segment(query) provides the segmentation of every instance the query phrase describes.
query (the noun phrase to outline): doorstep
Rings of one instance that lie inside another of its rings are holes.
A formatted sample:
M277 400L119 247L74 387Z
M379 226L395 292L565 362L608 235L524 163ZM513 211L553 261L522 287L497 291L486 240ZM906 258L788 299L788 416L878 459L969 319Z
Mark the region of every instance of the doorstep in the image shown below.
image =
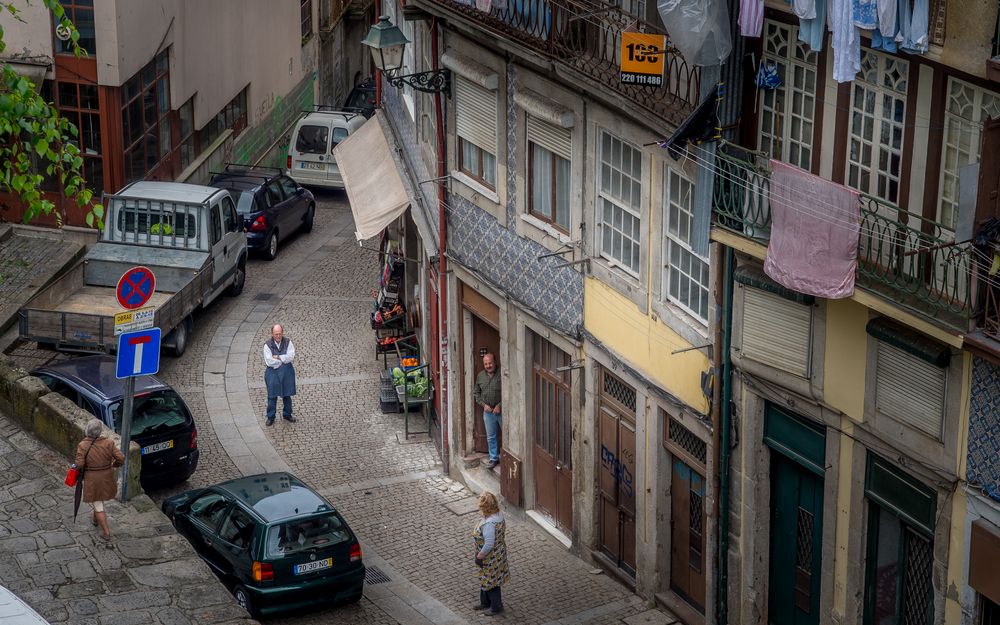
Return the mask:
M526 510L527 516L537 523L541 527L563 545L567 549L572 549L572 539L564 533L547 517L543 514L533 509Z

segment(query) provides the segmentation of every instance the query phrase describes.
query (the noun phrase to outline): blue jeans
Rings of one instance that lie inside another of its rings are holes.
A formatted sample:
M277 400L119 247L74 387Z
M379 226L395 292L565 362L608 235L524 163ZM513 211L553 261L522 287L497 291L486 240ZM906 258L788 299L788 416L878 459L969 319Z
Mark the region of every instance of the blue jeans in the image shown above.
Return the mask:
M267 401L266 418L268 420L273 420L275 417L277 405L277 397L268 397ZM282 399L282 413L283 419L292 416L292 401L290 396L284 396Z
M484 410L483 415L486 432L489 456L491 460L499 462L499 447L497 439L501 428L502 413L498 412L494 413L489 411Z

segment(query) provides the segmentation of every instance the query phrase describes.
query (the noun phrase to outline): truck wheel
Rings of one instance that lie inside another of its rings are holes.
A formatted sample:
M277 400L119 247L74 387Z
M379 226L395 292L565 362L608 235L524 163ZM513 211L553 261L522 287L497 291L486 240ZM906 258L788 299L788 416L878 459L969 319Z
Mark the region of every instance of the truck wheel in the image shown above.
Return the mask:
M245 286L246 274L246 262L245 257L239 260L233 281L230 285L227 292L229 296L235 297L241 294Z
M190 319L186 318L172 331L173 339L173 344L172 353L174 357L181 357L185 351L188 337Z
M308 209L303 221L302 230L303 232L308 233L312 231L315 214L315 205L309 205Z
M274 260L278 254L278 234L276 230L274 230L269 237L267 247L265 251L265 258L268 260Z

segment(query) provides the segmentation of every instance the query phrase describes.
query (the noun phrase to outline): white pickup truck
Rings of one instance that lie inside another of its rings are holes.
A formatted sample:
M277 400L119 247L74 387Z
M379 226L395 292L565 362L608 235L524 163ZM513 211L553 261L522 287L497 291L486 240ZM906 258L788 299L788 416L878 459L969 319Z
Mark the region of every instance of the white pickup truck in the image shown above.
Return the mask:
M136 265L148 267L155 274L155 292L146 306L155 306L154 324L163 331L164 344L176 357L184 353L193 322L191 313L199 307L205 307L226 290L234 297L242 292L246 277L247 243L242 221L228 192L222 189L181 183L141 181L129 185L116 194L104 196L105 222L100 239L78 264L26 303L19 313L19 334L22 339L37 341L39 345L69 350L111 352L118 346L114 331L114 315L124 311L117 301L116 286L124 272Z

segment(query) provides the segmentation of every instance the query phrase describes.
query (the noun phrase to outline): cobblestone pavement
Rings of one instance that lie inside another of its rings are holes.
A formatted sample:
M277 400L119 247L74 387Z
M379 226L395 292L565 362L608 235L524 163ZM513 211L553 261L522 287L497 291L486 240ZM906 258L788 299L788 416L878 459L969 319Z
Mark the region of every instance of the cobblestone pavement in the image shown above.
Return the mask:
M163 359L160 376L181 392L195 416L202 453L199 468L187 483L149 494L157 501L172 493L263 470L288 469L325 494L342 511L363 542L366 562L383 580L366 586L365 598L357 605L273 620L282 625L353 624L357 623L448 624L481 621L471 607L478 597L470 535L477 516L473 495L466 487L443 476L434 445L425 437L400 444L404 416L380 413L376 394L381 363L375 359L373 333L366 322L371 309L370 290L377 277L377 254L357 246L349 209L342 195L321 195L314 229L285 242L277 261L250 260L246 291L238 298L223 298L198 315L187 353L181 359ZM531 624L565 624L670 623L673 618L647 608L640 599L572 554L524 515L514 512L507 518L512 580L504 589L505 622ZM278 420L272 428L263 426L265 397L259 351L273 324L279 322L296 345L297 394L294 399L295 424ZM26 367L37 354L23 348L13 354Z
M182 537L178 535L148 497L138 497L126 510L116 502L106 504L113 540L110 546L105 545L89 522L89 506L82 504L76 523L72 516L73 490L62 485L67 460L42 445L5 417L0 418L0 583L17 594L53 624L86 625L247 625L252 622Z

